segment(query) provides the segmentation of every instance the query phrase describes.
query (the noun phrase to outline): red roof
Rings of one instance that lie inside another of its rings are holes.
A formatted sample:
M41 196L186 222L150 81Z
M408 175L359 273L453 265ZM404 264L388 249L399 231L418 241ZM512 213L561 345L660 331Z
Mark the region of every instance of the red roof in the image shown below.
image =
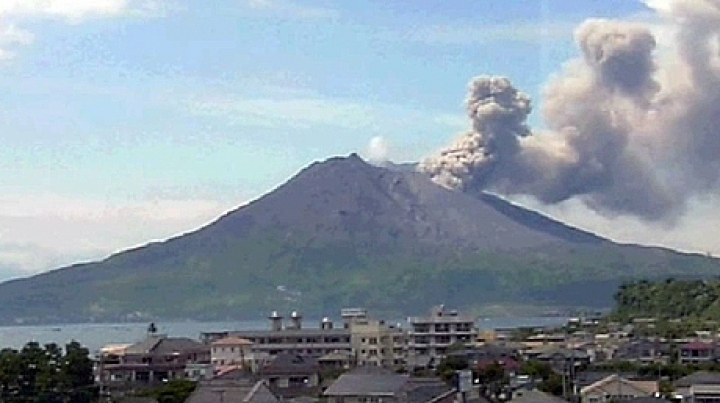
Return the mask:
M683 345L679 348L689 350L711 350L715 348L715 346L711 344L698 341L694 341L696 342L691 342Z

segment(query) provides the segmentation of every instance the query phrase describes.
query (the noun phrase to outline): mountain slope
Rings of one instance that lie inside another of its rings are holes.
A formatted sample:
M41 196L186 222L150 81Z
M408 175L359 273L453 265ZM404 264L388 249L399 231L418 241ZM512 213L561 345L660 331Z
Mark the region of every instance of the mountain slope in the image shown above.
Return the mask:
M720 274L719 261L701 256L681 254L667 250L616 244L511 204L492 195L471 196L441 188L419 173L372 166L355 155L312 164L280 187L253 202L227 214L202 229L170 240L117 254L101 262L73 266L32 277L0 284L0 321L72 321L137 319L151 317L213 319L231 317L256 317L266 310L303 309L309 314L335 312L342 306L359 305L388 312L409 313L439 302L467 308L492 303L531 303L585 305L608 304L615 285L630 278Z

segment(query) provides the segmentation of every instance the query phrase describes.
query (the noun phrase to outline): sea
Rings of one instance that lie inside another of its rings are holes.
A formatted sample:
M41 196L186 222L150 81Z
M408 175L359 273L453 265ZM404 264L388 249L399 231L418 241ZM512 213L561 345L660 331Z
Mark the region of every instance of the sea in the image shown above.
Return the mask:
M12 326L0 327L0 349L5 348L19 349L32 340L41 344L55 343L62 346L72 341L78 342L90 350L92 355L105 345L114 344L134 343L144 339L150 323L86 324L51 325L33 326ZM268 321L205 322L155 322L158 333L174 337L184 337L199 339L201 333L206 332L242 330L258 330L269 329ZM569 317L517 317L485 318L478 320L478 327L483 330L503 329L525 327L554 327L564 325ZM388 322L405 325L405 320ZM314 323L309 320L305 323Z

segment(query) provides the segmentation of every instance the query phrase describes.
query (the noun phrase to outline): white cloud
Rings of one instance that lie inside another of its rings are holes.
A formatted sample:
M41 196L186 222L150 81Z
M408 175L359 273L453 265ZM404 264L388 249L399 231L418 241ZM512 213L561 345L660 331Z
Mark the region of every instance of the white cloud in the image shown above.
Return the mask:
M241 3L245 8L254 11L267 13L277 18L288 19L308 20L329 19L333 19L339 17L339 12L334 9L324 7L303 5L299 3L288 0L242 0Z
M370 161L377 162L383 162L389 160L390 148L391 148L389 142L385 137L381 136L374 136L369 142L366 148L366 153L367 157Z
M626 243L640 243L644 245L661 246L683 251L701 253L711 253L716 256L720 256L720 244L716 237L706 236L720 226L720 217L717 213L720 208L720 197L695 198L691 201L688 211L680 220L676 227L668 227L661 224L644 222L633 217L623 217L611 218L602 216L588 208L581 201L574 199L558 205L548 206L540 203L529 197L516 197L512 198L520 204L545 213L562 221L601 235L616 241Z
M38 195L0 195L0 267L29 274L78 262L102 258L112 253L155 240L162 240L199 227L208 223L238 204L224 203L208 199L171 199L128 201L122 203L72 198L50 194Z
M173 11L182 9L175 0L0 0L0 58L10 58L14 53L6 49L9 45L28 44L32 42L32 34L17 27L25 21L42 19L61 20L68 24L79 24L87 20L128 16L164 16Z
M7 48L13 48L18 45L28 45L34 41L34 37L32 33L19 29L14 25L8 25L6 26L0 26L0 60L4 60L12 58L15 54L11 50L7 50Z
M0 4L0 15L7 17L20 18L57 18L65 20L72 23L80 22L85 19L118 15L124 13L130 5L129 0L3 0Z
M436 45L462 45L481 44L504 41L531 43L543 43L560 40L572 40L574 30L579 22L538 20L537 22L530 22L506 24L484 25L442 25L420 26L399 35L402 39Z

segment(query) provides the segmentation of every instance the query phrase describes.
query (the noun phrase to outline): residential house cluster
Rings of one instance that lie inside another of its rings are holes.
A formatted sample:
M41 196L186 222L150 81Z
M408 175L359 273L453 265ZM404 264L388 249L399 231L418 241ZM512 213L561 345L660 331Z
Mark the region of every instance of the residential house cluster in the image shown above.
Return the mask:
M151 334L143 341L128 345L111 345L101 350L96 367L96 380L107 393L140 388L176 379L189 379L206 382L216 389L220 385L236 385L238 390L246 390L257 384L244 379L240 382L234 374L251 375L263 381L263 385L275 395L284 398L296 398L300 396L317 396L321 389L320 373L343 372L356 368L371 368L412 371L419 365L425 368L438 363L447 353L448 346L458 343L473 345L478 334L474 318L450 311L441 306L433 309L429 316L410 318L408 330L400 325L372 318L363 308L342 309L340 323L336 325L332 319L324 318L315 326L305 326L301 313L293 312L286 319L276 311L269 316L269 328L265 330L246 330L207 332L201 334L199 340ZM411 390L420 390L412 385Z
M530 360L545 363L563 379L563 395L575 397L580 403L607 403L613 401L633 401L649 403L660 394L659 377L640 377L636 374L586 370L593 364L619 362L645 364L675 363L698 365L720 362L720 350L715 333L698 332L696 337L672 340L636 336L636 326L649 326L652 322L613 326L602 331L593 328L595 323L583 324L561 331L550 329L499 330L480 333L473 317L440 306L433 308L429 315L408 318L407 326L372 318L364 308L342 309L338 324L326 317L314 325L306 326L300 313L293 312L285 318L277 312L270 314L268 329L206 332L197 340L154 334L135 344L105 346L97 362L96 378L103 391L110 394L178 379L198 380L201 386L190 401L205 401L203 396L232 395L243 401L274 402L322 396L332 403L366 403L393 402L442 403L457 399L459 387L453 388L436 378L421 378L448 356L464 358L468 363L475 394L481 381L477 376L492 365L502 368L510 381L497 397L505 401L521 402L538 401L557 402L558 398L536 391L537 381L521 373L522 363ZM682 403L720 403L720 374L699 372L672 383L676 400Z

